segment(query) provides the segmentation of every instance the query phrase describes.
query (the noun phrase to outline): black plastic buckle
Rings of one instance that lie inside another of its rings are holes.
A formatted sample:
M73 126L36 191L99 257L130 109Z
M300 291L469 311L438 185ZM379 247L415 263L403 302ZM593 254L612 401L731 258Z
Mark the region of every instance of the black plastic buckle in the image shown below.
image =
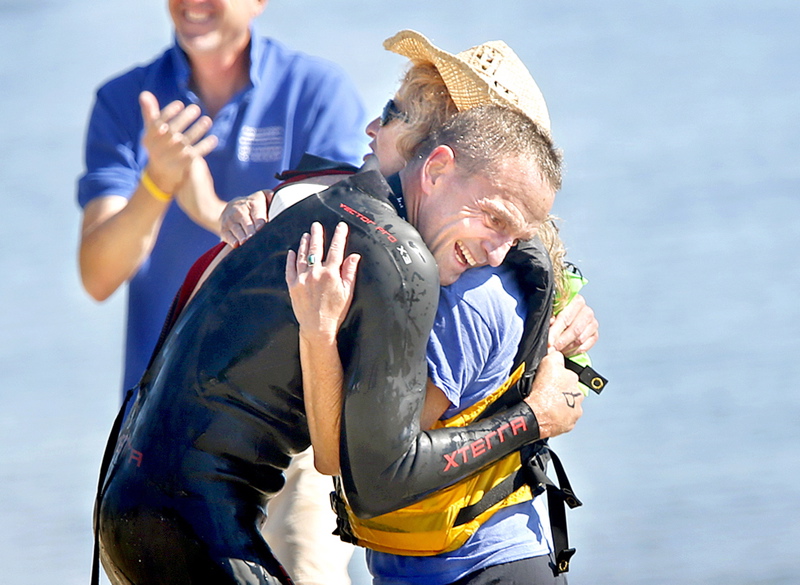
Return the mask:
M566 489L562 488L561 490L564 498L564 502L568 505L570 509L574 509L583 505L581 501L577 497L571 489L567 488Z
M565 367L577 374L580 382L588 387L597 394L600 394L608 382L609 381L590 366L582 366L567 358L565 358Z
M569 548L558 552L555 565L553 569L554 575L555 576L568 572L571 558L575 553L577 549Z

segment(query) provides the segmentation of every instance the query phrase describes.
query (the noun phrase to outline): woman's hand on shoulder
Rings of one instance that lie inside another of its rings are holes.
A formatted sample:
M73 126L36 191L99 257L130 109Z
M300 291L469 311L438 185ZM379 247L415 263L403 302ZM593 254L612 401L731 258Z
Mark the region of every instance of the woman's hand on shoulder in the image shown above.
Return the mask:
M314 221L309 233L303 234L296 253L291 250L287 253L286 279L294 313L300 326L300 336L328 341L334 340L352 302L358 263L360 259L360 254L344 255L349 228L345 222L340 222L335 229L327 254L325 254L323 226Z

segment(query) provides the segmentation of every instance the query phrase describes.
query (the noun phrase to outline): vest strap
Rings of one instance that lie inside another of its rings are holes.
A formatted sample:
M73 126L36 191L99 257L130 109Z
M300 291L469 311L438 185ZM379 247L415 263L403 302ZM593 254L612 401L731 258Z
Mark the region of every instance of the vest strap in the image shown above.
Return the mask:
M582 366L573 361L568 358L565 358L565 367L577 374L579 378L579 382L591 389L597 394L601 393L608 381L608 380L590 366Z
M559 457L547 445L541 444L535 453L526 455L523 459L523 465L519 470L485 493L481 500L462 509L457 516L454 525L458 526L467 523L506 498L526 483L530 486L534 497L546 491L548 500L549 517L555 553L555 563L553 570L555 576L568 571L571 558L577 551L569 546L565 505L572 509L582 505L573 490ZM547 461L551 461L558 481L558 486L546 475Z
M521 468L520 470L506 478L484 494L481 500L460 510L454 522L454 526L459 526L467 523L479 516L493 506L507 498L521 487L527 483Z
M340 538L344 542L355 545L359 544L358 539L353 533L349 520L346 503L340 494L343 489L341 485L341 478L335 475L333 478L334 489L330 494L330 501L331 507L336 516L336 527L332 534Z
M566 513L565 504L571 508L579 507L583 503L576 497L559 457L547 446L543 444L543 448L531 456L524 457L522 471L526 471L529 476L528 480L532 488L539 493L546 490L548 501L548 509L556 561L553 567L554 577L568 571L570 559L576 553L575 549L569 547ZM558 481L558 486L545 474L548 459L551 461Z

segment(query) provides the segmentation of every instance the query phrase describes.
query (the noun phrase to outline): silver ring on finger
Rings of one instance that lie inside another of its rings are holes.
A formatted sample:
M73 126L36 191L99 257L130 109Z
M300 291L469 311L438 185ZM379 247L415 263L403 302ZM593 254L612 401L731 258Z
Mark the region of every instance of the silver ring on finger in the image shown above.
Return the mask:
M316 260L315 254L309 254L307 258L307 264L308 266L312 266L315 264Z

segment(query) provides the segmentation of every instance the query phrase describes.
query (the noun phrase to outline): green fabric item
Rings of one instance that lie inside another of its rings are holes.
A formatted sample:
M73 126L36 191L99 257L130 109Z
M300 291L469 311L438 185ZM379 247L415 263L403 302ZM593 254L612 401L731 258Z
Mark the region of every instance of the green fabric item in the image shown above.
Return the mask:
M568 283L568 288L569 300L570 302L588 282L582 275L574 271L567 271ZM591 366L592 364L589 354L584 352L570 357L569 359L582 366ZM588 396L590 390L589 387L579 382L579 387L584 396Z

